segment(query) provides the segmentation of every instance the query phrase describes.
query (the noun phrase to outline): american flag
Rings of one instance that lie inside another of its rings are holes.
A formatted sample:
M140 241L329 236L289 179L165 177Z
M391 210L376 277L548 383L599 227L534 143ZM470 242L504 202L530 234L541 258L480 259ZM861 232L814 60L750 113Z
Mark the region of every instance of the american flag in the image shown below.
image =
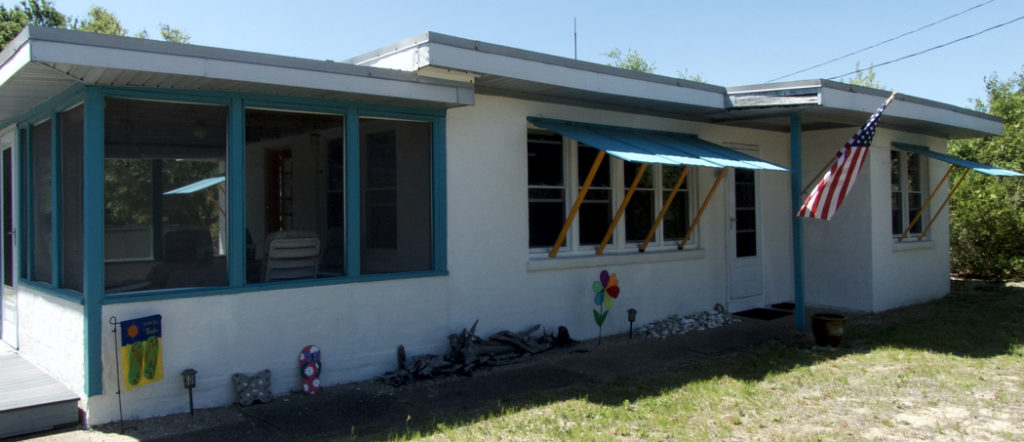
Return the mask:
M867 121L845 145L836 154L838 158L809 195L797 213L798 216L828 220L834 215L852 187L864 163L875 132L879 117L895 96L895 91L890 97Z

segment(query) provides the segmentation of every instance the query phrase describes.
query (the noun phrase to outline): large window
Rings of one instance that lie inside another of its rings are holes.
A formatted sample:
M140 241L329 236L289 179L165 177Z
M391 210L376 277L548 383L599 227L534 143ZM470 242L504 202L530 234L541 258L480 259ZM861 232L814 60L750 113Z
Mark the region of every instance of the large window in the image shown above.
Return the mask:
M247 250L246 269L248 283L345 275L344 177L344 116L262 109L246 109L246 233L251 243Z
M593 148L549 132L529 130L527 147L528 167L529 247L536 252L550 251L598 152ZM578 213L572 229L563 244L570 251L592 251L603 239L615 213L642 165L605 156ZM684 167L653 164L648 166L615 230L608 250L636 251L639 243L645 239ZM669 207L648 248L678 244L688 228L690 197L687 176ZM576 186L566 186L570 182L575 182Z
M52 152L51 141L52 121L48 120L33 127L31 133L31 160L32 164L31 177L32 184L31 189L32 195L31 199L32 209L31 214L33 249L32 280L49 283L52 279L51 251L52 227Z
M437 213L438 174L444 171L435 142L443 137L443 118L441 112L407 110L401 119L345 115L341 111L379 112L372 106L297 103L293 109L278 100L228 103L225 98L198 96L191 102L105 96L101 106L78 105L52 110L50 116L20 129L27 181L22 201L26 248L22 248L22 278L76 292L84 291L86 254L85 203L100 195L84 195L89 183L99 182L98 170L85 168L88 152L102 152L103 254L105 293L113 295L171 289L235 286L283 281L357 278L361 275L421 272L443 269L443 215ZM102 120L102 146L87 146L89 122ZM101 119L89 120L88 109L102 109ZM229 115L237 115L241 126L229 125Z
M61 170L60 182L61 186L61 250L62 262L61 287L80 292L82 291L83 277L83 232L82 228L83 176L83 106L78 106L60 114L61 134L60 162Z
M431 125L425 122L362 118L359 123L360 147L361 259L362 272L368 274L428 270L432 268L432 210Z
M892 235L901 235L913 219L921 210L923 199L922 190L924 186L923 180L926 174L923 168L925 163L918 154L896 150L891 150L891 183L892 205ZM922 224L927 223L927 216L923 216L910 230L910 234L918 234L922 233Z
M227 205L225 179L227 128L227 108L222 106L107 98L105 116L105 183L104 187L105 219L106 287L110 293L138 290L227 285L226 246Z

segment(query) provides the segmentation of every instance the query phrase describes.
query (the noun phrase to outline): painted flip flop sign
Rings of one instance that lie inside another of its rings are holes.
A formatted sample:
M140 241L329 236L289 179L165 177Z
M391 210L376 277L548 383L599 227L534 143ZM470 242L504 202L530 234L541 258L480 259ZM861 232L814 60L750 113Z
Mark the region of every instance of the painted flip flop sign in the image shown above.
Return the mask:
M161 340L162 330L160 314L146 317L124 321L120 322L121 330L121 359L125 386L129 390L139 386L162 380L163 375L162 366L161 348L162 344Z

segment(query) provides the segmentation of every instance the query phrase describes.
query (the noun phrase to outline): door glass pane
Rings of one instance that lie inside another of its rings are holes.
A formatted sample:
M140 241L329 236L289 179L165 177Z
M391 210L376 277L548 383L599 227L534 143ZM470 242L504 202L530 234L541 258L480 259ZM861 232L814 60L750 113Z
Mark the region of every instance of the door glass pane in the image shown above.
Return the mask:
M754 171L746 169L735 169L735 205L736 257L756 256L757 252L756 241L756 195Z

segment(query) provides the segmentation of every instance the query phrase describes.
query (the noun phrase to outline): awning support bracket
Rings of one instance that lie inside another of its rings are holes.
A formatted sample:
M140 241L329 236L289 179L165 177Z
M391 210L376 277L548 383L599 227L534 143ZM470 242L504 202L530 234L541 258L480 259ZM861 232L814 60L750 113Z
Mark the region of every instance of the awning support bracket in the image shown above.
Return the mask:
M682 184L683 184L690 170L691 166L685 166L683 170L674 185L668 197L664 202L661 210L655 220L652 226L639 249L641 253L646 250L647 246L652 239L658 227L661 223Z
M686 234L678 246L678 250L682 250L698 224L711 199L729 168L722 168L704 201L689 228Z
M605 151L598 149L596 157L592 165L576 199L555 242L549 255L550 258L556 258L557 254L580 207L586 195L599 168L601 163L605 156Z
M641 166L633 180L629 189L626 194L597 250L596 254L601 255L606 247L612 236L615 228L620 220L627 206L635 192L647 169L649 164L647 163L642 163Z
M917 223L927 209L930 203L944 183L945 183L949 176L955 166L951 164L938 184L931 193L908 226L906 228L897 242L902 242L909 234L911 230Z
M959 187L970 170L966 168L964 172L960 177L957 182L947 195L945 199L938 209L936 213L941 213L950 200L952 195L956 192ZM938 216L934 216L931 220L924 230L923 230L918 239L924 238L930 230L933 224L938 218Z

